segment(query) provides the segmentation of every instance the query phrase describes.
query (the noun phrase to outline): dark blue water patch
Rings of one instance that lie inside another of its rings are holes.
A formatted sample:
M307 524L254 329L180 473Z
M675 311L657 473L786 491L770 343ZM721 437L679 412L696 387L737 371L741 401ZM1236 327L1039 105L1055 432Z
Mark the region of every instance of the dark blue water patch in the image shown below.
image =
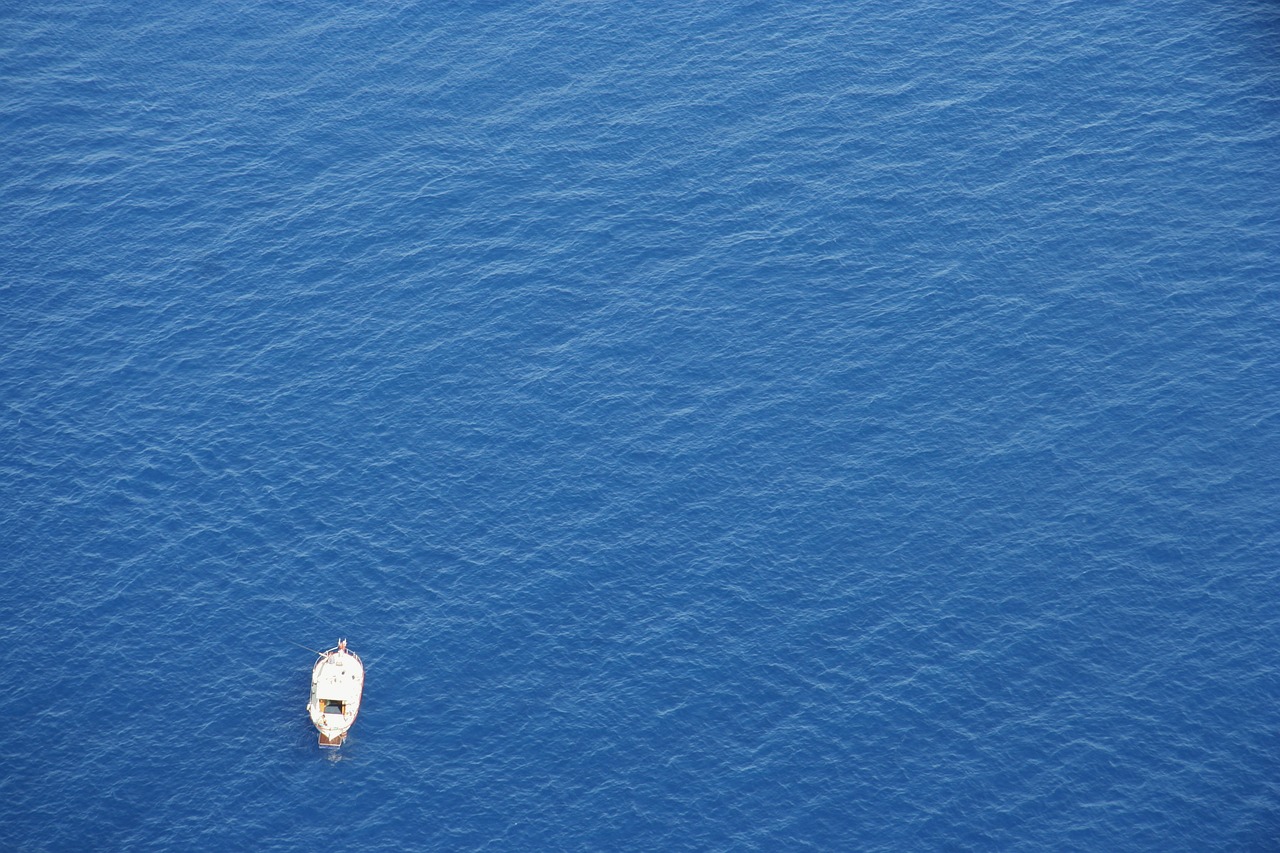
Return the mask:
M1006 4L978 11L925 2L629 8L601 3L467 4L450 9L231 4L134 10L80 4L1 12L0 216L0 466L5 646L30 674L13 682L0 833L23 850L348 846L364 849L1268 850L1276 833L1277 632L1274 276L1276 267L1275 12L1262 2L1236 8ZM344 635L370 664L361 717L341 752L320 753L305 715L309 653Z

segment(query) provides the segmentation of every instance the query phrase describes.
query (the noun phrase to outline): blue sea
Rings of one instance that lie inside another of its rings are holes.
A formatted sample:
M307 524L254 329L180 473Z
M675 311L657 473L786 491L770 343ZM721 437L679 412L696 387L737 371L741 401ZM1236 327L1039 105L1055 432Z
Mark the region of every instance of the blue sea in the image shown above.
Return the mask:
M0 639L6 673L0 759L0 850L47 851L1279 851L1280 825L1280 7L1272 0L1001 0L404 2L50 0L0 3ZM342 750L320 750L305 710L313 655L343 636L369 667L360 717Z

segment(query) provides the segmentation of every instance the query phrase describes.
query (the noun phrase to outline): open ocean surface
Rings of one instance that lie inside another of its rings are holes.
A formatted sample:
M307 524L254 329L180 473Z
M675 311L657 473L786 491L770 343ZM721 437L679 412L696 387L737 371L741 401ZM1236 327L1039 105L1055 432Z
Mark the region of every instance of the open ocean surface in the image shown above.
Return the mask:
M0 756L0 847L5 851L1280 851L1280 5L1270 0L711 2L48 2L0 4L0 618L7 686ZM369 667L362 714L341 752L321 752L305 712L312 654L346 635Z

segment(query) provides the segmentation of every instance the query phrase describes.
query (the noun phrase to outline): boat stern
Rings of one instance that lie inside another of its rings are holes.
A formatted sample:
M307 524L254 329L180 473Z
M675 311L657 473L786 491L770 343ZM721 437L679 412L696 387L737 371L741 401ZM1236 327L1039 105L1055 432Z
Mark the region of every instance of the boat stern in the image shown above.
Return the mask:
M346 732L337 733L331 736L327 735L323 732L319 732L318 743L321 748L340 748L346 737Z

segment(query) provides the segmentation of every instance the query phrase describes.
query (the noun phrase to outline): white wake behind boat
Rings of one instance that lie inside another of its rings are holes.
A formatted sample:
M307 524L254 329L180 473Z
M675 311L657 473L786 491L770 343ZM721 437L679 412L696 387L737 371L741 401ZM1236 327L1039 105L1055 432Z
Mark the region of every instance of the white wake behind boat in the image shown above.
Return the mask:
M340 639L337 646L321 654L313 668L311 692L307 707L311 720L319 732L319 746L335 748L341 746L359 711L364 677L364 667L359 657L347 648L346 639Z

